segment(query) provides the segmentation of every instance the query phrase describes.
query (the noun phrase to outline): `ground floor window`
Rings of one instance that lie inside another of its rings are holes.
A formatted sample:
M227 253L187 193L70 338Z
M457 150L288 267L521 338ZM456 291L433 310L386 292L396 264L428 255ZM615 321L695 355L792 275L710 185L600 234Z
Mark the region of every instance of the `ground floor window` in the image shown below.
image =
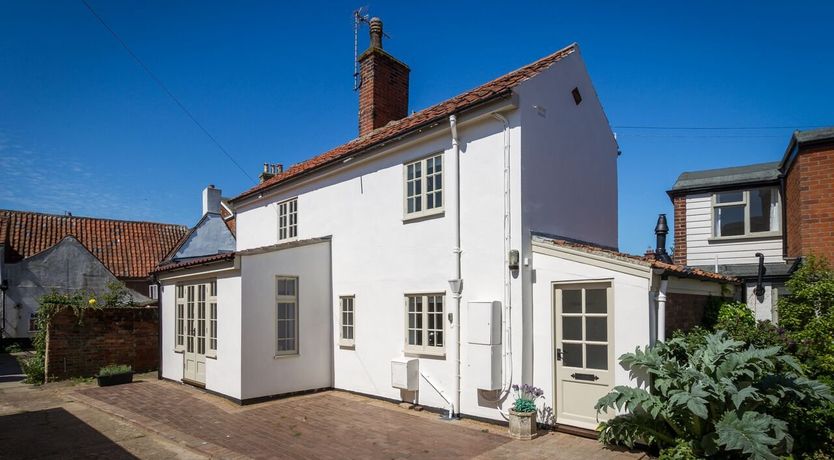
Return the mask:
M445 350L444 331L444 294L409 294L405 296L406 312L406 337L405 352L421 354L444 354Z
M355 300L354 296L342 296L340 299L340 315L341 319L340 332L340 339L339 344L343 346L354 346L355 342L354 336L355 324Z
M277 325L276 342L276 356L298 354L298 277L276 276L276 321Z
M217 336L217 291L216 280L176 285L175 320L175 351L182 351L215 357L218 343Z

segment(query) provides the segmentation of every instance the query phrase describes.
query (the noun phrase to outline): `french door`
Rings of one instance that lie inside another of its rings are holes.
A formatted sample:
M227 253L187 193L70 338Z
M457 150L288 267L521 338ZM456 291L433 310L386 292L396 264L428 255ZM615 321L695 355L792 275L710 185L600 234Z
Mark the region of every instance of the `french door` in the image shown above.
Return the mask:
M610 282L588 282L554 285L555 376L556 414L557 423L592 429L596 428L598 420L594 406L598 399L609 392L613 384L613 296ZM606 420L606 414L600 414L599 421Z
M177 326L178 342L182 341L183 359L183 380L193 383L205 385L205 377L206 357L208 350L208 340L207 335L210 319L215 329L216 301L215 296L216 286L215 281L179 286L177 304ZM209 318L209 309L211 309L211 318Z

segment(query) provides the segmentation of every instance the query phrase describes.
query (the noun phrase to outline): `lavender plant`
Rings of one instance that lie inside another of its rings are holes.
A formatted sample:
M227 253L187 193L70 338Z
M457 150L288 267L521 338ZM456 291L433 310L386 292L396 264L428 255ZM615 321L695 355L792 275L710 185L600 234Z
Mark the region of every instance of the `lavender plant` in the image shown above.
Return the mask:
M513 408L516 412L528 413L532 412L536 412L536 400L543 395L543 390L534 386L526 384L519 385L514 383L512 386L515 396Z

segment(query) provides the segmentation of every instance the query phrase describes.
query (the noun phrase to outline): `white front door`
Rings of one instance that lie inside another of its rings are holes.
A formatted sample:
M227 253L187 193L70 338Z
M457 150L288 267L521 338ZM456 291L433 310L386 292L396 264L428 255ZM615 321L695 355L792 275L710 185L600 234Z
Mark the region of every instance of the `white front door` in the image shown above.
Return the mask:
M183 378L193 383L205 384L206 342L206 304L208 284L185 285L186 293L185 316L185 330L184 365Z
M556 423L595 429L599 421L606 419L606 414L600 414L599 420L594 407L598 399L609 392L613 383L613 298L611 282L584 282L554 285L555 353L555 367Z

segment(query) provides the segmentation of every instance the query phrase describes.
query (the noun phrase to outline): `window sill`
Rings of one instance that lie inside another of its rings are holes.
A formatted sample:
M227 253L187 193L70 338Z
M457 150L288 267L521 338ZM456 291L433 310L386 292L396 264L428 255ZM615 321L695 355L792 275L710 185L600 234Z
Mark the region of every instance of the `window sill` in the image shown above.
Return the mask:
M173 352L178 354L182 354L184 353L184 349L174 349Z
M206 357L206 358L210 359L217 360L217 356L216 354L212 354L212 355L207 354Z
M445 350L440 351L422 350L405 349L404 354L407 357L422 358L426 358L445 359L446 357Z
M437 218L441 218L445 216L445 210L441 209L430 213L426 213L415 215L407 215L403 217L402 222L404 224L414 223Z
M340 349L355 350L355 343L351 343L343 342L341 343L338 344L338 345Z
M299 357L301 355L300 354L296 352L297 353L285 354L278 354L273 356L273 359L278 360L278 359L291 358Z
M734 236L712 237L708 238L708 243L722 243L750 241L753 241L769 239L778 239L782 237L782 232L762 232L764 233Z

